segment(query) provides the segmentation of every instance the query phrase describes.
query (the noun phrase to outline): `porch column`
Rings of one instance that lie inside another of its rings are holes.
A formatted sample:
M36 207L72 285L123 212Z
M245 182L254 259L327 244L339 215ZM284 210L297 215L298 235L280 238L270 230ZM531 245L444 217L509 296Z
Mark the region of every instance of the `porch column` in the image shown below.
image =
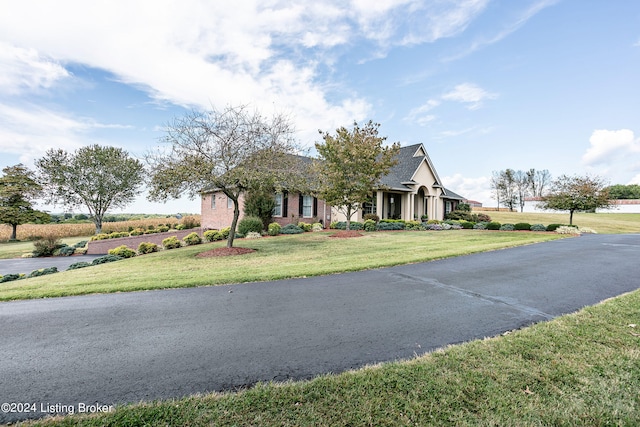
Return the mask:
M414 218L414 214L415 204L414 206L415 200L415 195L412 193L410 193L408 199L408 212L407 219L409 220L413 220Z
M380 219L384 219L384 211L383 213L384 205L384 200L383 191L377 191L376 194L376 213Z

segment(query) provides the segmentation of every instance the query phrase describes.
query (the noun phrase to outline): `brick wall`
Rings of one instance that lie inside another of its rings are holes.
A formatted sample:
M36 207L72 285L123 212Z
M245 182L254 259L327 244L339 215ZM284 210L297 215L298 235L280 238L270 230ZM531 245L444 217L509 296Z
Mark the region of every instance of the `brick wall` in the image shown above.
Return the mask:
M201 225L203 229L220 229L231 225L233 218L233 208L227 208L227 196L220 192L215 193L203 194L201 197ZM287 212L287 216L273 217L273 221L278 223L283 226L292 223L296 224L301 221L307 223L321 222L327 229L331 221L331 208L323 200L317 199L317 206L316 215L309 218L302 217L299 213L300 209L299 203L300 198L298 193L288 193ZM244 197L242 194L239 199L240 203L240 212L239 221L243 218ZM212 197L216 197L215 208L212 208Z
M168 237L175 236L180 240L192 232L196 232L202 237L202 228L193 228L195 229L179 230L173 230L168 232L148 234L137 236L92 241L88 242L87 254L108 254L108 250L123 245L125 245L133 249L137 249L140 243L145 242L155 243L161 246L162 240Z

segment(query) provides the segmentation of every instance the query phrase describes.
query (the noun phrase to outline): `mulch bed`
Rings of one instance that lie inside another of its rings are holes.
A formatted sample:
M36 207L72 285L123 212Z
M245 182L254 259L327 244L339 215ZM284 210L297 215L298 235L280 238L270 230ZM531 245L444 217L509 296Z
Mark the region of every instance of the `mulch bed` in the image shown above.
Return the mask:
M196 255L196 257L201 258L212 257L231 256L248 254L256 251L255 249L238 247L226 248L228 247L221 247L223 248L218 248L203 252Z
M329 236L329 237L336 238L352 238L364 236L361 232L353 230L348 230L350 231L343 230L345 231L339 231Z

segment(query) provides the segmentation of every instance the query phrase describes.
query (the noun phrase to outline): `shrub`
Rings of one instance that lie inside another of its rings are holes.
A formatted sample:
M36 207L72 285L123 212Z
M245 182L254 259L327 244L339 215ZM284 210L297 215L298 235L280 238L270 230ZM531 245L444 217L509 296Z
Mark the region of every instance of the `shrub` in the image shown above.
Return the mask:
M135 250L130 248L125 245L121 245L108 251L109 254L112 255L118 256L122 258L130 258L135 256L136 255L136 251Z
M486 230L487 228L488 223L486 222L477 222L473 227L473 229L482 230Z
M405 229L408 230L422 230L424 229L421 221L407 221L405 224Z
M458 230L462 229L462 226L459 224L461 223L445 223L441 225L445 226L447 225L453 230ZM445 228L446 230L446 227Z
M154 243L148 242L141 242L139 245L137 250L139 254L147 254L151 253L159 251L158 250L158 245Z
M81 261L70 265L67 269L68 270L73 270L88 267L92 265L91 263L85 261Z
M312 229L312 225L304 222L300 222L299 221L298 226L306 232L310 232Z
M311 231L314 232L319 232L324 231L324 228L322 223L316 222L318 223L313 223L311 226Z
M546 231L552 231L550 232L556 231L556 229L564 225L562 224L550 224L546 227Z
M74 248L82 248L86 246L88 242L85 240L81 241L80 241L73 245Z
M108 233L100 233L93 236L91 236L90 240L92 241L101 240L105 240L110 238Z
M48 267L50 268L45 268L37 270L32 271L27 277L30 278L51 274L59 272L58 271L57 267Z
M66 245L61 247L55 252L61 256L70 256L74 254L76 250L76 246L70 246Z
M231 229L231 227L225 227L218 232L220 232L222 236L222 240L227 239L228 239Z
M288 224L281 228L280 233L281 234L300 234L304 232L300 227L294 224Z
M483 213L479 213L479 214L473 216L477 217L477 221L475 222L491 222L491 219L489 215Z
M276 206L276 202L273 193L266 191L250 191L245 195L244 206L244 211L247 216L260 218L262 225L260 230L248 230L251 231L259 232L268 228L268 224L272 222L272 215L273 211Z
M125 237L129 237L129 233L127 232L113 232L108 235L109 237L109 239Z
M462 221L460 224L463 229L473 229L475 224L474 222L466 221Z
M271 236L276 236L281 233L281 228L282 228L279 223L273 222L268 225L268 234Z
M523 230L529 231L531 227L531 224L527 223L517 223L514 225L514 229L522 231Z
M21 275L19 274L7 274L5 275L0 277L0 283L2 283L16 280L21 279Z
M470 221L472 219L472 215L470 212L466 211L459 210L455 210L451 212L450 212L445 215L445 219Z
M170 230L170 227L165 225L161 225L157 228L159 232L166 232Z
M376 221L375 221L372 219L367 219L366 221L365 219L363 226L365 231L369 232L376 231Z
M489 222L486 227L489 230L500 230L501 226L502 225L498 222Z
M382 231L399 230L404 230L405 225L404 222L385 222L381 221L377 226L377 229Z
M203 243L202 242L202 240L200 236L196 232L192 232L183 238L183 240L187 246L195 245Z
M427 224L440 224L441 222L440 220L432 219L433 220L429 220L428 219Z
M33 242L34 246L33 255L36 257L47 256L51 256L55 251L63 246L59 238L52 235L49 235Z
M339 223L338 221L332 221L330 224L329 228L332 229L337 229L337 227Z
M115 255L110 254L97 258L96 258L92 261L92 265L97 265L112 262L118 261L123 259L122 257Z
M178 230L183 230L187 228L184 224L179 224L177 225L176 225L175 229Z
M181 221L181 225L183 225L184 229L188 229L195 228L200 226L200 222L196 217L192 216L184 216Z
M162 240L162 246L167 250L173 249L181 247L181 243L176 236L172 236L166 238Z
M146 232L144 230L140 228L137 228L133 230L129 233L130 235L131 236L137 236L142 235Z
M261 233L250 231L252 232L246 233L248 234L244 237L247 239L255 239L262 238L262 237Z
M206 241L211 242L216 241L223 240L223 236L222 235L218 230L212 229L204 232L203 235Z
M532 231L546 231L546 226L542 224L535 224L530 227L531 232Z
M439 231L444 230L444 228L442 224L436 223L427 223L425 227L427 229L425 230L434 231Z
M242 234L246 235L250 232L255 232L260 233L263 229L263 222L261 218L254 216L247 216L239 221L237 231Z
M515 227L514 228L514 224L510 224L509 223L501 225L500 230L503 231L513 231Z
M366 222L368 220L372 220L376 223L380 221L380 219L378 215L369 213L363 216L363 220Z

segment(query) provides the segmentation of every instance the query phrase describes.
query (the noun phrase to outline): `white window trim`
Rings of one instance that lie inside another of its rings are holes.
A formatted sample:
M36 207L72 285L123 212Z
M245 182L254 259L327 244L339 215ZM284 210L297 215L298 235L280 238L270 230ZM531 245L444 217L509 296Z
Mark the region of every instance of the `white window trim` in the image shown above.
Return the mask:
M313 203L314 199L313 196L307 195L303 195L303 218L312 218L313 216ZM308 207L309 214L307 215L306 216L305 211ZM309 205L305 204L306 201L310 201Z

